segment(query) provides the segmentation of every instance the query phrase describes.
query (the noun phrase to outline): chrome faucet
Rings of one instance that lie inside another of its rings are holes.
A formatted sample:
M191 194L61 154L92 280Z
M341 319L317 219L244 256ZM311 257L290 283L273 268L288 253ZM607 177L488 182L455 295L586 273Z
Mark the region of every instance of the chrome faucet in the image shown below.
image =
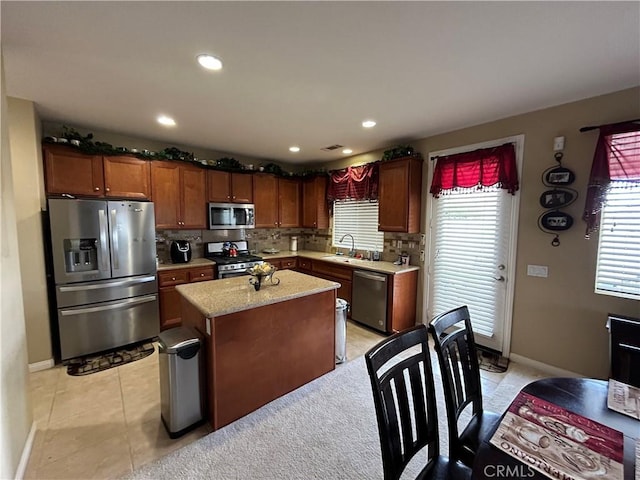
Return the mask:
M349 256L352 257L354 257L356 253L355 248L355 242L354 238L352 234L346 234L342 236L342 237L339 241L341 244L347 236L351 237L352 248L351 249L349 252Z

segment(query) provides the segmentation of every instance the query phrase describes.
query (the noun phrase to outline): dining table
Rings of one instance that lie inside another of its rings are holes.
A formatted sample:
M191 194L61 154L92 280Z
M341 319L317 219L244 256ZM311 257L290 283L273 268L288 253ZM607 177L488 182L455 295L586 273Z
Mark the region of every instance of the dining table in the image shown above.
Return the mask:
M610 409L607 407L608 383L602 380L586 378L562 378L554 377L537 380L523 387L518 396L525 398L535 397L554 406L598 423L621 433L623 446L622 459L623 479L627 480L640 479L636 472L637 451L640 434L640 420L634 418ZM485 441L481 442L473 464L473 479L519 478L526 479L567 478L597 478L597 473L592 477L588 473L583 476L576 473L570 473L571 477L567 477L557 472L547 475L532 467L527 461L526 456L517 458L492 443L491 439L512 408L510 407ZM534 450L542 450L539 446Z

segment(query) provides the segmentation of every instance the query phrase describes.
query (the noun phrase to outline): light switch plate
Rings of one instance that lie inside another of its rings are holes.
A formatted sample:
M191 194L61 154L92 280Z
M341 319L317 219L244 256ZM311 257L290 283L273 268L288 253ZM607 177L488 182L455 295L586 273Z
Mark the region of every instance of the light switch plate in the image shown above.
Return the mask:
M540 277L544 278L548 277L548 268L547 266L535 265L527 265L527 275L530 276Z

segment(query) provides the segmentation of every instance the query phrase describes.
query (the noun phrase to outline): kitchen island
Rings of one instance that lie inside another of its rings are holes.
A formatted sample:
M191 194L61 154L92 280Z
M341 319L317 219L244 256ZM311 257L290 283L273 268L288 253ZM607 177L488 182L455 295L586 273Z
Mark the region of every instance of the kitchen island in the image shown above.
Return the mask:
M277 286L265 280L258 292L249 283L249 276L244 276L176 286L181 296L183 325L196 328L204 338L206 364L205 370L208 418L214 430L224 426L335 368L335 332L336 290L340 284L293 271L277 271L274 277L281 281Z

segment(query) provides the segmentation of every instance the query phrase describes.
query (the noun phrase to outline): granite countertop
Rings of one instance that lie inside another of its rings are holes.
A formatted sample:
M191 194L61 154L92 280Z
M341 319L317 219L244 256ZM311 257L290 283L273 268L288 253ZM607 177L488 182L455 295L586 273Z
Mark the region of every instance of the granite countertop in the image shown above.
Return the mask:
M281 251L275 254L258 253L266 261L283 258L296 257L308 258L314 260L320 260L357 269L361 269L390 274L400 274L421 269L416 265L402 266L396 265L391 262L381 261L371 261L352 258L345 256L339 256L325 252L301 250L299 251Z
M339 283L322 279L290 270L282 270L275 273L275 278L280 280L280 285L273 285L268 282L263 282L261 289L257 292L249 282L250 276L245 276L185 284L176 286L177 291L182 295L206 317L210 318L280 302L336 289L340 287Z
M211 266L215 265L214 261L204 258L193 258L190 262L186 263L180 263L176 264L172 263L162 263L158 265L157 270L158 272L163 271L177 269L196 267Z

